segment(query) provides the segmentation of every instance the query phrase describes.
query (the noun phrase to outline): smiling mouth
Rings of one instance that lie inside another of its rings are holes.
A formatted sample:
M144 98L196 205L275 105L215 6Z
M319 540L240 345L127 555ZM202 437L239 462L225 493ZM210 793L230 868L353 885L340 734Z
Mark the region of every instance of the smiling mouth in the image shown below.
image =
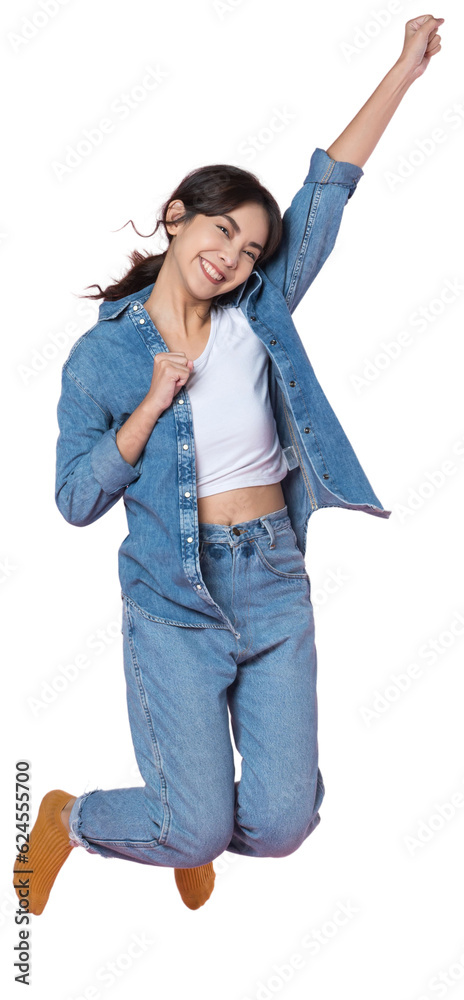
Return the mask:
M200 263L203 271L210 280L217 284L218 284L225 280L224 276L223 276L207 261L200 256Z

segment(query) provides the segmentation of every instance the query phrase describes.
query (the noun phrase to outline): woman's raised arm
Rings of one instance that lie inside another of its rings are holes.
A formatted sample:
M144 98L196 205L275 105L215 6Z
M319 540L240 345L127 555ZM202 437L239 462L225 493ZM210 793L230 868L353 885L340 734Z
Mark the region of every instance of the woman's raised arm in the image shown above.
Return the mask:
M425 72L430 60L441 48L440 42L441 38L437 33L439 27L445 18L435 18L429 14L406 21L404 46L399 58L382 80L373 93L341 134L326 151L331 158L352 163L362 168L371 154L407 90L414 81Z

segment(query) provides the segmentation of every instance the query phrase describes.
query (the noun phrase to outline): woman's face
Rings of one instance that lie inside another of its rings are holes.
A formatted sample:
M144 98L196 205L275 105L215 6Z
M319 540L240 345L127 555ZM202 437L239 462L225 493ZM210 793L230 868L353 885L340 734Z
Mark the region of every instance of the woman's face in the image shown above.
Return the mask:
M247 279L255 264L259 261L268 237L269 223L267 214L263 206L253 202L246 202L224 215L210 216L198 214L189 222L167 227L176 236L170 243L169 252L173 264L178 267L182 280L196 298L205 299L230 291ZM183 202L176 200L169 206L168 218L171 223L185 211Z

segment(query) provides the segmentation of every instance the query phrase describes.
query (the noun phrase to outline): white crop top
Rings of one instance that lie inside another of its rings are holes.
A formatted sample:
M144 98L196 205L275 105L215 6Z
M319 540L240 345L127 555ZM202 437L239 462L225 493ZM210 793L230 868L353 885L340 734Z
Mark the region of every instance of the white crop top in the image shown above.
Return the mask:
M210 309L211 323L210 335L204 351L194 362L194 366L186 384L192 409L197 475L197 497L202 497L240 487L271 484L280 481L287 475L288 467L280 443L268 391L268 367L270 360L265 347L256 335L239 307L223 307L213 304Z

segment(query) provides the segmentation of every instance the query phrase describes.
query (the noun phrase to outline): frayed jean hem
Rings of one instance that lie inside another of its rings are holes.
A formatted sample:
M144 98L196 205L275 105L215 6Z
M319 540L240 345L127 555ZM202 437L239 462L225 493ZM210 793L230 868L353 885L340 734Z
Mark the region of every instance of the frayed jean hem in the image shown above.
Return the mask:
M71 843L75 846L81 846L89 852L95 854L100 853L92 847L89 843L83 836L81 832L81 808L85 800L98 789L95 789L76 798L76 800L73 804L69 818L69 838Z

